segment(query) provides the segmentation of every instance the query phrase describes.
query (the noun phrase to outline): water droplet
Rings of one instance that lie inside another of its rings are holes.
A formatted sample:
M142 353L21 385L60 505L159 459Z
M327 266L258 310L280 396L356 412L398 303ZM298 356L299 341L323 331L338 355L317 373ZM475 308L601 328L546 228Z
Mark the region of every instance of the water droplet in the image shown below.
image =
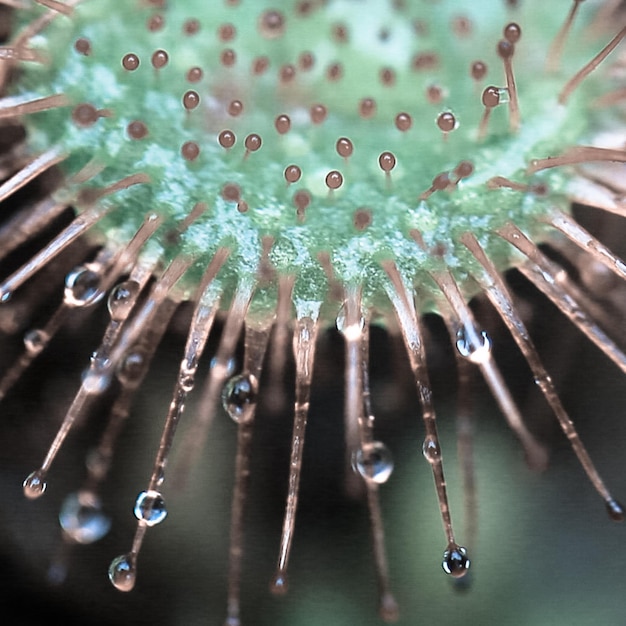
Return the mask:
M35 355L42 351L46 345L50 337L42 329L32 329L26 333L23 340L26 349L31 355Z
M443 557L442 566L445 572L455 578L461 578L467 573L470 566L470 561L468 557L466 548L459 546L454 543L450 543L444 552Z
M132 554L125 554L117 557L112 561L109 567L108 574L110 581L118 590L126 592L132 590L136 581L136 570L135 559Z
M237 423L244 423L250 420L253 416L257 400L258 384L257 379L252 375L248 373L243 373L229 379L224 387L222 394L222 399L223 407L232 419Z
M139 382L146 366L146 357L142 350L135 349L125 356L125 357L120 364L116 375L121 382L126 385Z
M441 450L438 442L435 438L431 436L427 436L424 440L422 450L424 456L429 463L434 463L441 459Z
M227 362L225 368L225 377L231 376L234 372L237 364L235 358L230 358ZM210 362L210 368L212 369L216 368L221 365L223 368L224 366L219 363L218 357L213 357Z
M150 527L154 526L162 522L167 517L167 511L165 502L160 492L153 490L140 492L136 500L134 508L134 515L138 520L142 520Z
M47 486L45 479L45 471L38 469L29 474L23 483L23 487L25 496L30 499L36 499L43 495Z
M101 502L97 495L90 491L81 491L67 495L63 503L59 515L59 521L62 528L69 537L80 544L90 544L100 539L108 533L111 525L110 519L103 513Z
M288 588L288 583L285 571L278 571L274 577L270 584L270 592L275 595L280 596L286 595Z
M492 343L490 338L486 331L481 331L482 342L478 343L473 338L467 339L468 335L476 336L475 332L468 333L464 330L458 330L456 345L460 355L474 363L484 363L489 359L491 350Z
M608 499L606 503L607 512L613 521L621 522L624 521L625 515L623 505L615 499Z
M366 480L379 484L385 483L392 474L394 466L393 459L390 451L384 443L378 441L374 441L364 445L353 453L352 458L352 463L353 469L359 473Z
M139 292L140 286L135 280L129 280L119 284L112 289L107 300L107 306L113 321L123 321L129 314L135 298Z
M345 303L343 303L337 315L336 320L336 329L344 335L348 330L346 326L346 307ZM359 330L362 331L365 326L365 318L361 311L361 314L359 320Z
M188 393L192 391L194 387L195 381L195 369L189 369L186 365L186 360L183 360L179 374L179 382L180 388L184 391Z
M79 266L70 272L67 276L65 282L64 300L66 305L74 307L80 307L93 304L99 300L104 295L100 288L101 277L97 272L84 266Z
M93 368L88 368L83 372L82 379L82 384L86 392L92 394L99 394L104 392L108 387L110 383L110 377L99 370L99 368L91 369Z

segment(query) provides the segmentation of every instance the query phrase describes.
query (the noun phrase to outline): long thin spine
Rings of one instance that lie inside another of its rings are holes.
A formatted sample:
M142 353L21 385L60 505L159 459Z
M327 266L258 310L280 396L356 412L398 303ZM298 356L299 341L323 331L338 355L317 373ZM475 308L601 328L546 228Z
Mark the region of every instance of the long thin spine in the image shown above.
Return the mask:
M598 240L589 233L572 218L563 212L555 211L544 220L549 224L559 230L581 249L586 252L620 278L626 280L626 264Z
M288 489L276 571L270 586L271 591L276 594L284 594L287 590L287 569L294 532L298 500L303 451L305 439L305 432L308 415L318 324L319 306L305 312L298 311L294 329L293 346L296 370L294 419Z
M508 328L530 367L536 382L555 414L563 431L570 443L582 466L594 487L603 499L612 518L622 520L624 516L622 509L606 487L559 398L551 378L544 366L525 326L515 309L513 302L504 283L474 235L467 233L462 237L462 242L466 245L485 270L485 274L480 278L489 299L498 312Z
M474 461L474 428L471 404L472 404L471 396L473 372L470 362L457 352L456 359L458 374L458 390L456 424L457 436L457 452L462 472L464 503L466 544L472 549L476 547L478 524L478 507Z
M184 452L181 456L182 460L176 470L176 475L175 479L178 484L184 484L191 469L195 464L201 452L219 403L223 388L230 374L232 360L254 289L251 283L246 282L239 286L233 298L222 333L216 355L213 360L211 368L203 387L198 408L182 444Z
M56 165L68 158L58 147L54 147L49 150L41 154L34 158L12 177L0 185L0 203L8 198L41 174Z
M446 572L456 576L464 575L469 565L465 549L456 544L448 501L447 490L443 467L442 453L437 430L435 410L432 401L432 392L426 362L425 348L415 307L413 300L395 264L390 261L383 263L383 268L388 274L390 281L387 286L387 293L398 318L411 366L414 375L426 433L423 448L424 455L431 466L443 525L448 544L444 557L443 567ZM454 555L454 562L448 562L450 555Z
M32 206L28 207L28 211L20 211L0 227L0 261L51 223L65 211L69 205L64 202L56 202L52 197L47 197Z
M278 301L272 339L270 349L270 356L268 366L269 371L268 390L267 397L271 403L270 409L277 412L284 407L286 402L283 387L283 379L286 361L289 338L289 326L291 318L292 298L293 286L295 281L293 276L284 276L279 279Z
M82 306L95 303L106 289L104 279L108 270L106 266L111 264L112 253L104 248L95 261L70 273L70 277L78 271L83 271L90 274L93 279L97 279L98 283L97 288L92 292L85 294L86 298L73 298L71 288L66 287L64 299L41 329L32 329L25 338L25 349L18 359L0 379L0 399L4 398L6 394L18 380L41 352L43 352L61 327L71 311Z
M137 560L148 528L163 521L167 514L164 500L159 490L165 480L165 469L178 424L183 413L187 395L193 388L198 365L219 306L219 293L210 285L229 254L222 247L216 254L205 271L200 285L197 301L187 339L177 379L147 489L139 494L135 503L134 512L138 520L130 552L113 559L109 569L109 577L113 585L120 591L129 591L135 585Z
M556 36L550 47L547 57L546 70L549 72L556 72L559 67L564 46L578 12L580 5L583 0L573 0L573 4L569 12L563 25Z
M527 170L530 175L542 170L570 165L581 164L597 161L602 162L606 161L626 163L626 151L622 150L589 146L575 146L567 149L562 155L533 160Z
M69 100L64 94L55 94L35 99L27 99L10 97L6 97L0 100L0 119L11 118L42 111L58 108L69 105Z
M76 421L77 417L83 412L86 405L97 393L101 393L107 387L112 370L119 365L127 350L135 344L145 328L149 327L169 293L189 265L189 261L177 258L170 264L154 287L149 298L128 327L121 335L105 364L89 369L40 467L29 475L24 482L24 494L30 498L37 498L44 493L46 486L45 478L53 462Z
M250 387L250 393L252 397L246 398L244 407L237 406L232 417L237 420L237 448L235 460L235 476L231 510L228 581L227 616L224 626L240 626L240 616L241 576L244 539L244 511L249 488L251 445L256 411L256 389L261 378L262 367L268 345L271 328L271 320L264 320L260 322L250 322L245 325L245 347L243 368L245 381Z
M386 622L395 622L399 617L399 610L397 602L391 590L389 569L384 530L379 494L379 484L374 480L369 480L364 477L366 488L372 538L373 550L379 595L379 613ZM373 430L375 419L372 408L369 378L369 320L365 319L360 338L360 345L362 392L361 412L359 416L359 428L362 453L367 454L368 447L374 443Z
M526 427L521 414L491 354L491 341L484 332L479 331L472 313L465 301L455 280L448 271L432 275L450 306L453 313L452 323L456 330L457 340L457 346L462 355L472 362L478 365L483 377L509 425L520 441L524 449L527 460L530 466L539 470L545 469L547 462L547 453L544 447L540 445Z
M498 234L508 241L528 257L529 262L520 265L519 270L539 289L595 344L624 372L626 372L626 355L615 343L594 321L581 307L577 299L570 294L568 289L559 281L560 268L546 258L536 246L514 225L509 223L498 230Z
M12 295L13 291L19 287L43 267L85 233L107 213L112 207L105 205L96 205L87 209L80 214L44 248L33 256L29 261L12 274L0 284L0 301L5 301ZM101 192L105 194L111 193L135 184L141 184L147 181L146 175L141 173L132 175L121 180Z
M617 35L592 59L571 78L564 87L559 96L559 104L566 104L571 95L590 73L594 71L609 55L619 44L626 35L626 27L623 27Z

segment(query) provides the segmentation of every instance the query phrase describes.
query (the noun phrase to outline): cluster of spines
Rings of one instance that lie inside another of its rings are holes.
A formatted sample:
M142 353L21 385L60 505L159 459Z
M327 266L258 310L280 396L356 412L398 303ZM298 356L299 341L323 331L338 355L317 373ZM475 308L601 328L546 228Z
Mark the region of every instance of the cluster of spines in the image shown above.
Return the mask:
M121 279L108 296L110 323L63 423L41 466L25 479L24 492L33 499L45 492L47 473L78 416L117 377L122 390L112 410L112 418L91 465L85 487L73 501L74 513L66 512L64 530L80 543L82 528L71 524L77 519L76 506L101 516L96 486L105 477L120 426L129 413L132 394L147 371L152 352L183 293L177 286L194 259L175 257L151 287L148 281L158 266L140 255L141 249L163 225L160 217L150 213L129 242L105 248L94 260L68 274L63 302L45 328L32 330L25 338L25 354L0 382L2 396L49 341L68 311L94 304ZM280 277L276 312L260 321L247 316L257 286L242 280L232 298L217 354L202 394L198 416L187 443L190 460L198 453L219 401L238 425L237 478L234 492L227 624L239 624L239 582L247 467L260 378L272 327L277 324L283 353L287 339L294 277ZM372 525L382 616L391 621L397 617L397 606L391 593L377 489L391 473L391 461L384 445L373 439L374 419L369 399L368 362L369 313L363 308L360 285L340 287L344 304L336 322L346 342L346 432L351 434L355 468L365 481ZM150 480L136 501L137 530L130 551L111 562L110 577L117 589L129 590L134 586L138 556L147 529L161 522L168 513L161 493L167 459L188 393L192 391L199 362L223 295L217 278L231 251L221 247L209 262L193 298L195 306L184 353ZM443 561L445 572L461 577L470 565L466 550L456 542L451 519L420 321L410 281L390 259L381 263L387 278L386 289L404 339L415 378L426 432L422 450L432 468L447 543ZM492 357L490 336L478 326L452 273L444 267L430 275L440 291L440 307L461 359L477 365L534 466L544 466L546 453L527 430ZM460 239L479 267L474 276L512 333L576 453L613 519L622 521L624 513L599 476L562 405L496 268L475 236L466 232ZM299 303L292 337L296 369L295 414L288 496L276 574L271 584L275 593L285 592L288 561L293 537L305 433L320 313L318 305ZM572 286L556 279L557 269L516 225L507 223L497 233L528 258L520 269L626 372L626 356L575 303ZM129 186L149 182L146 176L138 172L81 200L88 208L36 257L0 285L0 294L4 301L46 263L94 225L106 211L97 201ZM519 124L511 62L520 27L512 23L504 29L504 39L499 43L507 77L507 87L487 87L482 94L485 111L480 133L486 132L489 113L506 90L513 133ZM544 220L621 278L626 278L626 265L567 216L556 211ZM597 160L625 161L623 151L578 146L557 157L532 162L530 171ZM38 156L0 188L3 200L65 157L57 149ZM453 170L438 174L420 199L451 188L474 171L471 161L461 161ZM567 83L560 98L564 102L583 79L624 38L624 28L605 49ZM58 95L42 104L6 104L5 117L24 115L48 107L68 106L65 96ZM71 117L78 126L88 126L109 113L86 103L74 107ZM243 327L245 335L244 371L233 378L230 363ZM221 193L242 212L249 210L239 187L228 183ZM277 36L284 25L277 11L261 16L262 27ZM457 123L452 112L442 112L435 121L444 135L454 130ZM489 187L526 192L530 187L501 178L488 180ZM388 183L397 158L387 150L377 157ZM299 220L312 200L309 193L301 189L293 196ZM336 142L337 155L348 160L355 149L350 138L341 136ZM140 141L150 130L139 119L128 126L129 138ZM190 113L198 106L199 93L191 89L182 95L182 107ZM373 221L370 209L359 209L354 216L355 228L364 229ZM207 208L199 202L177 228L180 234ZM331 170L324 180L331 193L344 182L340 170ZM299 181L303 171L294 163L283 170L287 186ZM262 137L251 132L244 141L246 156L260 148ZM198 156L199 145L189 141L181 146L182 157L192 162ZM323 123L328 113L325 106L317 103L310 110L312 124ZM405 132L412 127L411 115L400 112L394 118L396 129ZM227 150L235 146L235 134L225 129L218 134L218 143ZM274 123L277 134L289 133L290 117L279 114ZM377 103L366 98L359 105L361 117L373 116ZM137 69L139 58L129 54L120 61L127 72ZM477 82L485 77L484 63L473 62L470 73ZM156 71L167 62L166 51L156 51L151 60ZM235 99L229 104L229 114L237 118L246 106ZM40 1L53 12L64 12L62 2ZM88 55L90 42L78 39L75 49ZM426 248L421 232L411 232L417 248ZM280 70L281 82L292 81L291 68ZM147 26L157 31L163 23L153 15ZM393 84L393 73L382 71L383 84ZM564 34L560 34L552 54L558 56ZM198 25L189 21L186 34L194 35ZM231 38L235 34L223 26L220 37ZM348 34L339 27L335 35L340 42ZM338 80L341 68L334 67L330 80ZM301 11L309 11L314 3L300 2ZM268 69L259 60L254 69L259 73ZM459 21L460 34L470 26ZM580 2L575 0L568 24ZM258 281L264 276L260 262ZM228 67L231 56L221 60Z

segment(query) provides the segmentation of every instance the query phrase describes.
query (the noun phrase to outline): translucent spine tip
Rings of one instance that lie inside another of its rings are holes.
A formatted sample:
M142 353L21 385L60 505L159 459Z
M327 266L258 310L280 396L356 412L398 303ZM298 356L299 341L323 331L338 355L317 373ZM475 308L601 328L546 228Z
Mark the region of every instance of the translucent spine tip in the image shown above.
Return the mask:
M560 400L550 376L543 365L525 325L517 314L512 300L500 276L473 234L466 233L461 239L486 272L480 278L489 299L505 323L523 354L534 375L535 381L555 414L563 431L570 443L582 466L594 487L603 499L612 518L622 520L623 512L618 516L617 511L622 509L606 487Z
M219 249L204 274L199 291L176 383L147 488L138 495L134 508L134 513L138 523L130 552L113 560L109 569L109 577L112 583L118 590L126 591L131 589L125 577L120 578L117 565L120 559L132 566L134 586L137 560L147 529L162 522L167 515L166 504L160 490L165 478L165 469L178 424L183 414L187 395L193 388L198 365L219 306L219 297L211 288L212 282L228 255L226 249Z
M608 357L626 374L626 355L615 343L595 322L581 306L578 298L571 293L572 288L564 282L562 269L548 259L528 238L522 231L510 223L497 230L498 234L517 248L528 257L528 262L520 265L519 270L524 275L567 316L574 325L578 328Z
M186 434L182 446L184 451L180 464L176 470L176 481L179 485L185 483L191 469L199 457L220 401L224 386L231 373L232 362L253 292L253 284L246 282L239 285L231 303L215 357L212 361L211 368L201 393L198 409Z
M269 589L275 594L283 594L287 592L287 569L294 532L299 490L306 426L308 415L318 324L319 309L315 308L311 315L305 316L298 315L295 324L293 343L293 347L296 369L294 421L292 436L292 444L286 504L279 550L276 572Z
M546 67L547 71L553 73L558 71L563 51L564 45L570 32L580 6L583 0L573 0L573 3L564 23L550 47L547 57Z
M432 274L450 307L451 315L449 325L458 350L462 356L479 367L481 373L509 425L523 446L528 464L534 469L541 471L546 468L548 460L547 451L536 440L526 427L521 414L507 387L503 377L493 358L491 351L491 341L485 331L479 331L472 313L459 289L458 285L449 272Z
M386 286L388 295L396 314L402 333L415 380L426 433L423 445L423 454L431 466L443 525L448 544L444 554L442 565L445 572L456 577L461 577L467 572L470 562L465 549L456 543L449 506L446 484L443 467L442 453L437 430L436 416L432 400L432 392L426 362L426 354L418 317L412 297L394 262L388 261L382 264L391 281Z
M398 606L390 588L389 571L379 494L379 485L387 480L391 473L393 465L390 455L384 444L373 440L374 417L371 405L368 370L369 356L369 325L362 312L360 290L349 286L346 290L346 299L344 305L344 316L340 330L344 337L346 346L345 401L346 423L356 425L358 436L358 447L351 450L354 468L362 477L366 490L372 537L373 550L379 593L379 613L386 622L396 621L399 616Z
M241 574L244 542L244 514L249 485L251 445L257 404L256 399L264 359L269 340L272 319L261 322L252 321L246 324L245 333L245 345L243 373L225 387L223 398L226 410L237 423L237 449L235 461L235 478L231 509L228 586L227 615L225 626L240 626L240 616ZM238 383L245 383L244 393L238 393Z

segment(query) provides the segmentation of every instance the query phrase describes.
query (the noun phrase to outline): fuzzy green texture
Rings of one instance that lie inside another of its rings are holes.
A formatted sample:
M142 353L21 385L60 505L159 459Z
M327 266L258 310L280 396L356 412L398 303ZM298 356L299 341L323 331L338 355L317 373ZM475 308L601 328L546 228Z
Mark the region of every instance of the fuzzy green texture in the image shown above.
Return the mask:
M554 155L588 135L595 122L584 105L598 89L598 77L591 77L565 108L556 103L564 82L599 48L597 42L576 39L581 25L594 11L585 11L565 52L561 72L550 76L543 70L549 44L561 25L570 3L528 0L516 11L507 10L504 2L414 1L401 10L382 0L332 0L305 16L297 14L296 3L242 2L171 1L164 10L144 6L148 3L112 0L83 0L71 18L60 16L31 42L48 60L44 65L25 63L15 92L35 96L65 93L74 104L87 103L113 113L85 129L72 121L72 106L26 117L29 143L34 154L57 144L72 156L64 166L69 175L94 159L105 168L85 186L104 187L135 172L147 172L152 183L133 187L105 199L118 207L95 227L108 238L129 239L150 210L166 218L157 238L157 249L165 261L182 252L196 257L197 277L220 245L233 251L219 279L228 292L241 280L255 280L264 234L275 239L269 258L279 274L296 275L294 300L322 302L327 298L328 282L317 253L329 252L335 276L342 284L362 284L366 304L385 306L382 260L391 258L422 295L424 308L432 308L430 271L450 266L469 296L472 288L466 278L474 265L457 237L472 230L500 270L515 263L513 248L491 233L509 219L535 236L543 234L533 218L556 206L568 208L564 190L571 172L551 169L529 178L525 171L530 160ZM504 26L514 19L524 32L513 56L523 124L519 133L511 134L507 104L493 110L486 141L476 140L482 111L481 92L487 84L505 86L503 65L495 50ZM436 192L425 201L419 199L438 173L454 169L461 160L471 160L476 171L452 190ZM550 192L544 196L505 189L488 190L484 182L497 175L524 184L546 182ZM260 15L269 8L281 8L286 23L282 36L267 38L259 29ZM165 236L200 201L209 209L173 244ZM221 195L226 183L237 183L250 210L242 213ZM452 111L460 125L444 140L435 120L440 112ZM416 71L410 64L415 54L434 51L439 61L434 68ZM301 188L313 195L303 221L299 221L292 196ZM421 250L408 233L418 228L428 247L445 244L443 259ZM150 131L146 138L132 141L125 130L132 120L143 120ZM398 160L389 181L377 163L382 151L391 151ZM482 59L490 69L480 84L470 77L470 62ZM197 109L186 112L181 100L188 89L197 90L202 101ZM471 20L472 33L464 37L453 33L452 22L461 15ZM361 98L376 99L376 114L367 120L357 114ZM244 138L251 132L262 136L262 147L245 158ZM325 122L312 125L308 109L319 102L329 109ZM349 137L355 148L348 162L335 151L338 138ZM354 225L354 211L365 208L371 212L372 224L360 231ZM218 144L217 135L226 128L236 133L236 145L227 151ZM324 179L330 170L340 170L344 184L330 194ZM195 140L201 155L192 163L181 156L181 145ZM169 52L169 64L156 71L149 60L157 48ZM399 112L410 113L414 125L405 133L397 129L393 120ZM283 172L292 163L302 168L302 179L287 186ZM279 113L291 116L291 131L281 136L273 124ZM293 82L280 85L279 68L288 63L297 67ZM128 52L137 54L141 62L137 71L124 70L121 60ZM269 69L255 77L249 68L258 56L268 56ZM427 86L437 84L443 89L443 100L433 105L426 97ZM237 32L231 41L221 41L216 32L222 24L232 24ZM299 55L308 50L316 61L308 72L298 67ZM334 82L325 77L329 64L342 63L342 78ZM91 53L86 57L73 48L80 36L91 40ZM185 75L195 65L205 70L202 81L191 85ZM155 13L164 16L165 25L152 33L145 24ZM382 68L392 68L396 76L394 86L383 85L379 76ZM228 103L239 98L245 108L238 118L228 115ZM220 53L228 48L237 54L233 67L220 64ZM186 20L197 17L201 31L192 35L183 33ZM347 27L347 42L339 41L332 33L337 24ZM42 11L34 10L18 16L26 22ZM273 306L273 296L266 295L261 306Z

